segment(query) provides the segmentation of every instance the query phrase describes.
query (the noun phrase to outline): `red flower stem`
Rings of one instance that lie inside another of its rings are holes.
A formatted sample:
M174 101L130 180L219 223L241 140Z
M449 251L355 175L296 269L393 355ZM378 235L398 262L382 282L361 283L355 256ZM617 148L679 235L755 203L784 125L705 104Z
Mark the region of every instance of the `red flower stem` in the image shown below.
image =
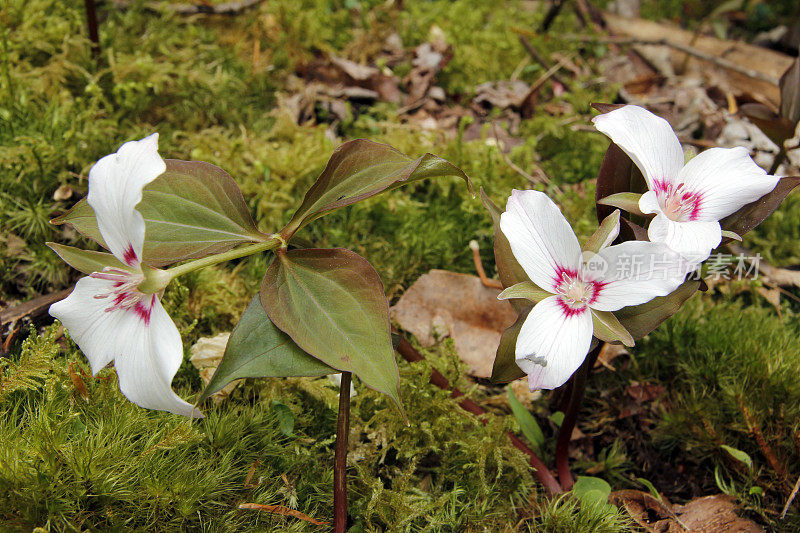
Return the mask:
M561 487L553 474L536 454L516 435L508 430L507 434L514 446L529 456L529 461L537 478L551 496L562 492ZM409 362L417 362L425 359L413 346L407 339L402 336L396 350ZM436 369L432 369L430 383L444 390L451 390L449 380ZM458 403L465 410L477 416L483 415L488 412L469 398L465 398ZM460 397L464 394L457 388L452 388L451 395L454 399ZM484 419L480 421L485 425L489 422Z
M337 434L335 450L334 479L334 533L345 533L347 529L347 481L346 476L350 411L350 404L351 372L342 372L337 423Z
M583 363L572 377L571 381L569 401L558 435L556 450L556 466L561 487L566 491L570 491L574 483L569 464L569 448L571 437L583 399L588 375L595 363L604 343L600 342L596 348L590 351Z
M91 49L93 58L96 59L100 56L100 50L98 26L95 2L94 0L84 0L87 19L89 38L92 43Z

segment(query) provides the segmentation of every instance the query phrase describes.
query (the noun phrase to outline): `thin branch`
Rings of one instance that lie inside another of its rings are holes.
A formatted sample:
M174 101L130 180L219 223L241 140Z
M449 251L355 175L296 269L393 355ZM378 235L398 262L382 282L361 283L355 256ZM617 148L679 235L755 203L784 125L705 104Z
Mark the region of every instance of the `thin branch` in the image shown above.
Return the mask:
M533 163L537 176L537 178L525 171L520 167L514 163L510 159L501 148L500 143L501 141L498 135L495 121L492 122L493 133L497 146L498 151L506 164L513 170L525 178L533 184L544 183L552 187L559 195L563 195L563 190L557 185L553 183L541 167Z
M145 3L143 6L146 10L158 13L172 13L180 15L208 14L213 15L236 15L262 2L264 0L240 0L213 5L204 3L194 4L173 4L155 1ZM120 9L127 9L131 7L132 2L128 0L113 0L112 3L115 8Z
M622 37L601 37L599 38L591 36L572 35L568 37L578 40L590 42L595 41L620 45L657 45L670 47L699 59L713 64L721 68L736 72L745 76L763 81L777 86L779 81L758 71L741 66L727 59L707 54L687 45L673 42L667 39L645 39Z
M790 495L782 511L781 520L785 519L789 508L794 500L797 494L800 489L800 478L799 476Z
M483 267L480 255L480 250L478 242L473 240L468 244L473 253L473 258L476 270L482 283L485 287L499 289L503 289L503 285L500 281L488 278Z
M561 493L562 489L555 477L539 457L516 435L508 430L507 434L513 445L524 453L529 456L529 462L532 467L537 478L551 496ZM402 337L396 349L403 358L410 362L417 362L425 359L413 346L407 339ZM458 403L465 410L477 416L485 415L487 411L469 398L465 398ZM451 390L449 380L436 369L432 369L430 383L444 390ZM463 396L463 392L454 387L451 392L451 397L456 398ZM485 425L489 422L483 418L481 422Z
M530 56L543 67L546 71L551 69L552 65L540 54L527 38L525 35L519 35L519 40ZM571 90L571 85L554 73L552 76L554 80L564 86L566 90Z
M95 0L84 0L85 7L87 18L87 22L89 38L92 43L92 55L95 60L99 58L101 52L99 42L99 36Z
M347 529L347 481L346 477L348 445L350 410L350 392L352 373L344 371L342 375L339 396L339 406L337 422L337 432L335 452L334 477L334 533L345 533Z

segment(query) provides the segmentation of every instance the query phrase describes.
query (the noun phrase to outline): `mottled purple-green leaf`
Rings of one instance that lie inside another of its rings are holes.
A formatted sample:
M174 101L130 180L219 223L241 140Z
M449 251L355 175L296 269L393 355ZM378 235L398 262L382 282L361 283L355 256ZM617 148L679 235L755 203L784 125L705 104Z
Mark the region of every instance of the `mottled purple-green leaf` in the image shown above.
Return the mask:
M800 121L800 57L794 59L793 63L781 77L779 83L781 95L780 112L781 117L787 119L795 125Z
M94 272L102 272L105 267L119 268L125 270L129 269L128 265L123 263L110 253L86 250L51 242L45 243L64 260L68 264L73 268L85 274L90 274Z
M260 294L262 304L272 322L291 337L304 351L335 369L354 373L368 386L389 396L400 406L399 376L390 333L389 310L382 283L376 271L364 258L347 249L296 249L278 251L263 280Z
M634 340L632 336L618 320L612 312L593 310L591 310L593 323L593 335L600 340L607 342L620 342L629 347L634 345Z
M223 358L200 398L201 402L234 380L245 378L280 377L321 376L337 372L338 371L303 351L291 338L272 323L262 305L259 295L255 295L251 300L229 338Z
M690 280L685 282L669 295L655 298L649 302L636 306L629 306L614 312L615 316L621 324L630 334L636 340L640 339L654 330L665 320L677 312L686 300L694 294L700 285L699 281Z
M494 249L495 261L499 277L502 285L507 288L525 281L530 281L523 268L519 265L512 252L509 242L501 230L500 225L500 217L502 212L497 205L493 203L481 188L481 198L485 207L489 212L492 218L494 226ZM529 303L524 300L516 299L511 299L510 302L519 314L523 308L529 307Z
M741 236L756 227L778 208L780 204L789 193L800 184L800 176L793 176L789 177L783 177L772 191L759 199L751 203L746 205L736 212L720 221L721 227L725 230L733 232Z
M154 266L161 266L183 260L197 258L226 251L241 243L262 241L269 238L258 231L239 188L231 176L220 168L205 162L173 160L167 159L165 172L144 188L142 200L136 207L145 221L146 231L143 254L145 263ZM80 233L104 246L91 206L83 199L68 212L52 221L55 224L70 224Z
M618 193L641 193L646 191L647 187L641 172L628 155L618 146L612 142L606 152L599 171L596 187L597 217L599 223L612 213L615 208L609 205L605 205L598 203L603 199Z
M390 146L362 139L357 139L345 143L335 150L326 167L306 194L301 205L281 233L287 241L300 228L329 212L402 185L427 178L449 176L455 176L464 179L471 191L472 187L470 180L463 171L442 158L428 153L415 160Z
M509 383L526 375L519 367L516 362L515 353L516 343L520 330L532 307L530 305L520 313L516 321L510 327L505 330L501 336L492 370L491 381L495 383Z

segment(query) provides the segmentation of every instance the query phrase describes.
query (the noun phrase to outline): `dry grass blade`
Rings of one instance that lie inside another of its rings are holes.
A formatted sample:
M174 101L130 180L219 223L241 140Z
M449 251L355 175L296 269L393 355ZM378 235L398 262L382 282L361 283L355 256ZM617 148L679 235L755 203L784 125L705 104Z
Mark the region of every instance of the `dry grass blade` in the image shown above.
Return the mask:
M294 517L307 522L317 525L329 525L329 522L319 521L304 514L296 510L284 506L276 505L271 505L252 503L244 503L239 505L239 509L246 509L264 511L275 514Z

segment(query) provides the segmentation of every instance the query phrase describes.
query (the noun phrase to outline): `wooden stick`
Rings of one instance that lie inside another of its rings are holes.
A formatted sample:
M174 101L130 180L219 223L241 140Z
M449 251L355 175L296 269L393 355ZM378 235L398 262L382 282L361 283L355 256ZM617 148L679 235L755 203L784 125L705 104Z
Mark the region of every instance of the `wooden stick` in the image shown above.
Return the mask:
M92 55L95 60L99 57L101 52L99 42L99 36L95 0L84 0L87 19L89 38L92 43Z
M535 49L525 35L519 35L519 40L530 56L540 64L546 71L551 69L552 65ZM564 86L565 89L570 90L571 85L555 73L553 73L552 78L559 83Z
M172 4L154 1L145 3L143 6L146 10L158 13L172 13L182 15L207 14L214 15L236 15L258 4L263 0L242 0L213 5L203 3L197 4ZM113 5L118 9L126 9L130 8L132 3L128 0L113 0Z

